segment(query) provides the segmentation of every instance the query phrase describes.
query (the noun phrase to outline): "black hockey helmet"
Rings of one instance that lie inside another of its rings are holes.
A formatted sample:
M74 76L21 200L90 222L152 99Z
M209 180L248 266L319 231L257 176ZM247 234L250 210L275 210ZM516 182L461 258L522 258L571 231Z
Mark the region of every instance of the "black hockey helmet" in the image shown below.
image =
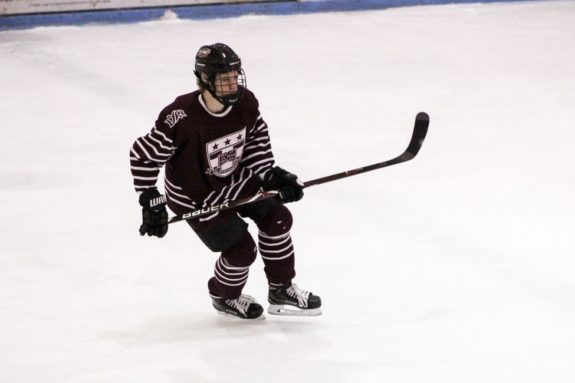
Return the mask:
M243 71L240 58L228 45L221 43L214 43L216 44L202 46L198 51L195 58L195 68L194 72L199 81L210 94L225 106L229 106L235 104L241 96L243 90L239 86L246 87L245 73ZM237 71L238 77L238 91L232 94L220 96L216 95L215 80L217 73L226 73L232 71Z

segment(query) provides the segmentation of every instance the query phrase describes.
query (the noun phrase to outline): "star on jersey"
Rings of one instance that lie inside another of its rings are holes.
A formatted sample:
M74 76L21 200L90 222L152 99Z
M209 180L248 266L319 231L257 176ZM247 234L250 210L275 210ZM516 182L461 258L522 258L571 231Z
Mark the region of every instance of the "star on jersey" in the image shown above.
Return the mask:
M220 177L225 177L233 173L242 158L245 140L244 138L246 131L245 127L241 130L230 134L207 143L206 146L206 152L207 158L210 168L206 170L206 174L213 175Z

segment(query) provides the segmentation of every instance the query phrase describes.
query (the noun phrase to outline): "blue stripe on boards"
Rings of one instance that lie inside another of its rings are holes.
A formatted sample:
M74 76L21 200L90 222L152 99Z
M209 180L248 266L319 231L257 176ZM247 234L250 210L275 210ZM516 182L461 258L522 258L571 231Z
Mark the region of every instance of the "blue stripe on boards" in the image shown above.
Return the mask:
M532 1L533 0L310 0L308 1L292 1L222 4L183 6L143 8L53 13L0 16L0 30L29 28L41 26L81 25L94 24L128 23L157 20L165 16L167 12L171 12L181 19L201 19L230 18L248 14L267 15L283 15L304 13L370 10L409 6L470 3L486 3Z

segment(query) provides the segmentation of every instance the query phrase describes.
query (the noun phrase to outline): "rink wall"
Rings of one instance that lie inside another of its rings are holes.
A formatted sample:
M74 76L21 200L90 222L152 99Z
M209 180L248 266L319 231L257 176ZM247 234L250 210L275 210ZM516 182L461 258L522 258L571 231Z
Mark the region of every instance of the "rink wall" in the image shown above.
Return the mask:
M198 19L227 18L250 14L271 15L282 15L304 13L369 10L408 6L471 3L486 3L531 1L533 0L186 0L29 0L0 0L0 30L29 28L40 26L81 25L87 24L120 23L148 21L166 18Z

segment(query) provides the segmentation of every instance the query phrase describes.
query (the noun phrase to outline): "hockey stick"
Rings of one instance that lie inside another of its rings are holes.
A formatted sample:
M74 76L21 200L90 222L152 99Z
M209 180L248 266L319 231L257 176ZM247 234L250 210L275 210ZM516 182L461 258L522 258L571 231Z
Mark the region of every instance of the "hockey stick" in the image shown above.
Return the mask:
M414 158L418 153L423 143L426 136L429 124L429 117L426 112L421 112L416 115L413 133L407 149L399 156L389 160L363 167L358 168L335 174L304 182L304 188L329 182L386 167L405 162ZM243 198L217 205L193 211L180 216L174 216L169 219L168 224L190 219L203 217L216 212L236 208L248 204L272 198L278 195L279 191L264 191L256 194L250 197Z

